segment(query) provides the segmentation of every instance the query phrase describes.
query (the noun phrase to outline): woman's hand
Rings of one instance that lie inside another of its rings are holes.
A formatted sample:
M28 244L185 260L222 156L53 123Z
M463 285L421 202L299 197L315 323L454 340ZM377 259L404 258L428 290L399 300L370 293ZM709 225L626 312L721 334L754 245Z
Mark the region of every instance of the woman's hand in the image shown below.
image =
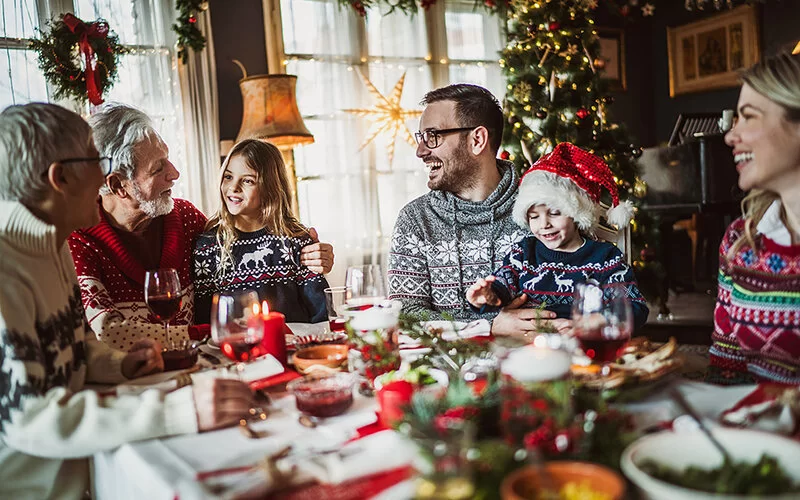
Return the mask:
M199 431L209 431L231 426L238 424L241 419L246 418L249 414L249 409L256 406L254 396L248 385L240 380L203 377L197 379L192 386Z
M161 355L162 347L158 341L146 338L137 341L129 350L128 354L123 360L121 366L122 375L130 379L164 371L164 363Z
M319 274L325 274L330 272L334 263L334 256L332 244L327 243L320 243L317 232L314 228L309 228L308 232L314 243L308 245L302 248L300 254L300 263L308 268L313 272Z
M533 308L522 308L528 300L528 296L523 293L502 309L492 322L491 333L494 335L526 335L535 333L538 319L552 319L556 316L555 312Z
M491 283L495 281L495 276L490 275L485 278L480 278L466 291L466 300L475 307L479 308L485 305L498 306L502 303L491 287Z

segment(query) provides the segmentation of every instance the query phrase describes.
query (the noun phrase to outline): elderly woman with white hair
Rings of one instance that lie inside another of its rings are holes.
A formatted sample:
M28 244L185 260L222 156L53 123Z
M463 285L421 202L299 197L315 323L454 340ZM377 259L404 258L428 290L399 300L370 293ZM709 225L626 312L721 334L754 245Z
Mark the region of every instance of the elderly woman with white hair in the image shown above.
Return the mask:
M97 192L110 168L109 159L98 155L89 125L77 114L49 103L7 107L0 115L0 309L0 498L30 499L61 498L82 498L88 486L88 456L131 441L208 430L237 423L249 410L253 397L248 387L240 381L215 379L164 395L157 391L149 391L140 396L107 397L83 388L86 382L113 383L163 369L159 343L147 339L134 344L129 354L99 343L86 324L76 275L66 243L67 236L76 229L98 223Z
M150 118L140 110L126 105L111 103L90 118L96 143L102 154L113 158L113 168L100 190L100 222L89 228L73 233L69 242L81 286L83 301L89 323L99 339L117 348L125 349L142 337L166 340L163 326L148 310L144 297L145 272L152 269L173 268L177 270L181 284L186 289L180 310L170 324L170 338L201 338L208 334L208 325L194 326L194 297L191 270L194 240L204 229L206 217L188 201L172 197L172 190L180 174L169 158L169 151ZM316 273L329 272L333 264L333 252L330 244L317 242L302 248L301 262Z

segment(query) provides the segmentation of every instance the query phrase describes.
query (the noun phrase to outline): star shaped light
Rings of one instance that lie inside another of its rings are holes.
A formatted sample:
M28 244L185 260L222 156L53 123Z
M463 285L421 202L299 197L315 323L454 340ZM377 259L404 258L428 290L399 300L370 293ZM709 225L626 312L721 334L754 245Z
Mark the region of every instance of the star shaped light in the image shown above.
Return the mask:
M652 16L654 15L655 7L652 3L647 3L641 8L642 12L642 16Z
M399 79L388 98L379 92L371 81L358 72L370 93L376 100L375 105L371 108L345 109L342 111L366 118L372 122L369 133L359 148L360 152L381 133L386 132L392 137L387 146L387 152L390 166L392 164L397 136L401 134L408 144L415 148L416 143L411 132L405 124L406 120L420 116L423 111L403 109L400 104L404 84L405 72Z

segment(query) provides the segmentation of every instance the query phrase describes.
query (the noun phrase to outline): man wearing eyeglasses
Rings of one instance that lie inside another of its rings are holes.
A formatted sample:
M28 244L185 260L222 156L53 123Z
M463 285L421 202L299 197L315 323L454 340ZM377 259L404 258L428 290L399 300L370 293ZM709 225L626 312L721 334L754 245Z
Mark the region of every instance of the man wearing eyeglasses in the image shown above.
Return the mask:
M38 103L7 107L0 115L0 336L0 499L84 498L89 482L89 457L97 452L110 450L128 442L213 429L238 423L254 402L248 386L237 380L213 379L166 394L151 390L141 396L111 396L84 389L86 383L114 384L163 369L160 344L146 339L127 352L115 350L97 340L85 321L78 281L66 241L72 231L98 223L97 194L111 165L99 155L93 142L91 128L79 115L56 105Z
M512 163L496 158L501 143L504 120L499 102L489 91L476 85L456 84L428 92L421 102L425 107L420 120L420 131L415 134L418 145L416 154L426 165L430 192L409 203L401 210L395 226L389 259L389 280L390 296L403 302L405 312L422 315L430 319L442 319L448 315L462 322L481 318L492 319L492 333L497 334L519 334L535 330L536 309L520 308L526 301L524 294L495 317L492 313L480 315L471 309L465 299L466 291L477 279L492 273L501 263L513 244L525 235L510 217L518 186L518 177ZM548 310L541 317L555 317Z
M175 268L185 291L180 311L170 323L170 334L173 339L201 339L208 334L208 325L193 325L194 307L191 267L194 238L205 229L206 217L188 201L174 198L172 190L180 174L169 158L169 149L156 130L151 120L144 112L126 105L112 104L105 107L89 119L94 131L95 141L102 153L113 158L113 166L100 191L99 210L101 214L100 223L71 235L69 241L81 285L83 302L90 325L99 338L113 347L126 349L143 337L166 341L163 325L150 314L144 298L144 280L147 269ZM329 272L333 264L333 250L329 243L315 243L304 248L300 256L304 264L315 272Z

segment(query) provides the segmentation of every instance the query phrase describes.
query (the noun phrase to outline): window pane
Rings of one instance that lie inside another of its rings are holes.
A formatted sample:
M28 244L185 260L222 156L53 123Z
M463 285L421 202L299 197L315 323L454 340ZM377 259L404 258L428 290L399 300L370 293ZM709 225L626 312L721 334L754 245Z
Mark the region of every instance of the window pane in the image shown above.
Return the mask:
M37 57L35 51L16 49L1 49L0 54L0 109L13 104L23 104L28 102L41 101L47 102L48 98L45 80L43 74L39 69L37 63Z
M176 14L171 6L173 2L161 2L157 0L136 1L132 0L74 0L75 6L75 15L87 22L102 18L108 22L111 30L118 35L120 43L124 45L142 45L166 47L173 47L176 41L176 36L169 27L174 21Z
M397 12L384 16L380 15L381 9L386 9L382 5L368 10L367 17L368 51L370 56L391 57L424 58L429 53L424 20L424 16L421 12L414 16L410 16Z
M499 64L468 64L450 64L449 69L450 82L455 83L473 83L484 87L489 90L502 102L506 92L506 84L501 71Z
M446 6L445 20L448 46L448 55L451 60L471 60L498 61L501 47L501 29L498 17L490 15L480 8L476 8L472 2L468 3L449 1Z
M360 21L350 8L339 7L336 2L321 0L281 0L281 13L283 28L284 51L287 55L294 54L337 55L343 57L348 62L352 62L350 58L352 54L357 54L357 40L354 39L358 31L357 26Z
M36 35L35 28L38 27L38 12L36 0L2 0L2 24L0 27L0 36L7 38L34 38Z

